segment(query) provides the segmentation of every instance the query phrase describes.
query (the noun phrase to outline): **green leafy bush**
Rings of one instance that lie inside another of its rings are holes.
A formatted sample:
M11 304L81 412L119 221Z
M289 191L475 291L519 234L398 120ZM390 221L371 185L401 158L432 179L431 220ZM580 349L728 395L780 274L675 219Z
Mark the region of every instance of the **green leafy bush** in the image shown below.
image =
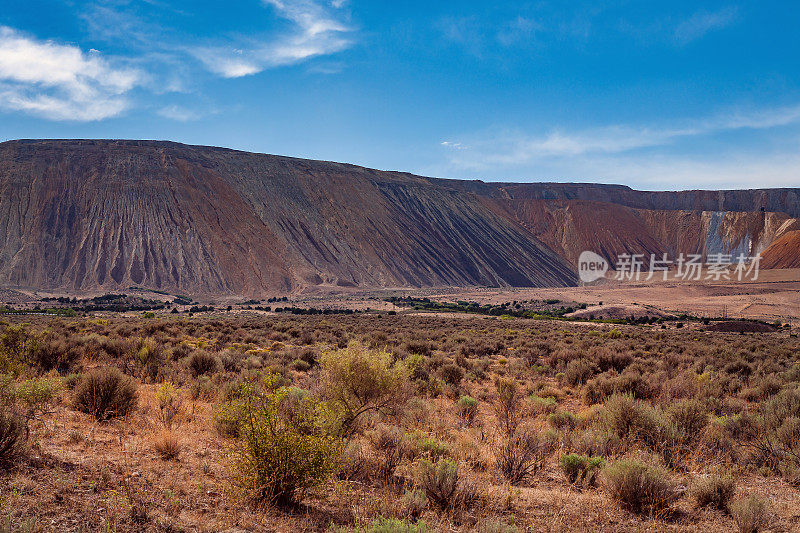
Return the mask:
M614 394L605 403L598 419L599 423L614 436L632 446L640 443L653 450L671 454L676 440L676 429L673 421L658 409L641 400L635 398L629 394Z
M556 429L572 429L576 426L575 417L570 411L556 411L548 415L547 420Z
M418 470L418 485L425 493L429 502L433 507L443 511L452 511L470 507L476 498L476 494L473 487L469 484L461 482L459 475L459 466L454 460L442 459L434 463L426 460L419 461Z
M394 518L376 518L370 523L369 530L370 533L426 533L428 529L424 521L416 522L416 523Z
M19 375L32 362L33 354L40 342L40 336L32 334L28 331L26 323L18 325L8 326L4 330L0 335L0 374L11 374L15 376Z
M58 377L43 377L17 381L6 380L0 387L0 401L8 405L14 405L24 412L26 419L30 420L39 416L47 410L47 405L53 401L58 393L63 387L63 379Z
M173 424L177 422L182 411L182 400L178 389L170 382L166 382L159 386L157 394L159 405L159 418L164 427L168 429L172 428Z
M409 440L417 454L421 454L432 460L437 460L442 457L448 455L450 451L446 443L427 433L420 431L414 431L408 435Z
M564 372L564 378L566 383L572 386L582 385L598 371L597 365L591 361L583 358L578 359L573 359L568 363Z
M560 456L559 465L570 483L577 484L582 483L588 486L594 486L596 481L597 474L604 464L601 458L575 454L567 454Z
M105 421L117 417L123 417L136 408L138 398L136 385L132 378L125 375L115 367L103 367L84 374L76 386L74 393L74 406L77 410L92 415L99 421Z

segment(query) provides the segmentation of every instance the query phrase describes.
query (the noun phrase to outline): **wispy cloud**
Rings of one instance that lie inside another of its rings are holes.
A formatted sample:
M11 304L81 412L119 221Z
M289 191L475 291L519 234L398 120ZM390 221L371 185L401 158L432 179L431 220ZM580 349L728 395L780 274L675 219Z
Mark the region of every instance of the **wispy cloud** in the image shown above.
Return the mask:
M0 27L0 107L10 110L24 112L55 120L93 121L117 116L126 110L130 104L127 94L141 82L142 76L138 71L122 67L117 67L95 50L85 52L76 46L48 41L41 41L8 27Z
M202 114L196 111L177 105L169 105L158 110L157 114L165 118L181 122L187 122L197 120L201 118Z
M766 129L800 122L800 105L787 107L747 112L738 111L725 113L699 120L687 121L683 124L663 127L626 125L614 125L573 132L553 131L541 136L531 136L516 132L502 132L466 143L449 141L440 144L448 148L468 146L478 152L480 160L504 163L524 163L541 157L565 157L589 154L615 154L643 148L665 146L679 139L742 129Z
M440 144L443 146L453 149L460 150L468 148L462 144L463 143L447 141L442 141Z
M330 55L353 45L354 31L347 21L349 17L345 0L252 0L254 8L269 16L268 9L279 19L290 22L289 29L282 33L271 32L252 35L211 32L201 39L185 34L175 22L190 15L163 3L147 2L148 9L135 9L132 3L100 0L78 0L79 12L93 44L106 42L111 49L124 48L126 57L105 55L94 49L86 50L72 44L37 39L0 24L0 110L18 111L52 120L100 120L120 115L132 106L131 91L135 88L156 95L173 92L196 92L204 70L226 78L236 78L254 74L270 68L300 63L315 57ZM203 114L181 105L154 106L156 114L175 120L186 121L199 119ZM340 63L308 72L327 73L343 69Z
M663 182L672 176L676 183L715 185L743 186L752 185L754 178L774 186L794 184L800 168L800 156L795 156L797 144L785 152L752 149L751 153L740 149L735 153L725 150L698 155L691 150L691 140L745 130L753 132L800 125L800 105L750 111L730 111L677 124L644 126L621 124L576 131L555 130L542 135L530 135L517 131L505 130L471 135L439 143L447 152L445 165L433 170L440 175L481 176L491 179L519 178L538 179L569 179L652 183L654 188L665 187Z
M511 46L521 42L525 42L534 39L536 32L544 29L543 25L535 19L519 15L499 30L497 34L497 39L499 43L505 46Z
M338 11L342 6L343 2L332 2L329 6L308 0L262 0L266 5L272 7L279 16L294 23L295 28L293 32L273 40L262 42L249 39L224 45L202 46L191 49L191 53L203 63L210 71L227 78L234 78L255 74L269 68L294 64L314 57L332 54L343 50L351 46L353 42L350 36L353 29L342 20Z
M702 37L710 32L728 27L735 22L738 16L738 8L730 6L716 11L710 11L702 10L695 13L689 18L679 24L674 31L674 38L677 43L683 45L687 44Z

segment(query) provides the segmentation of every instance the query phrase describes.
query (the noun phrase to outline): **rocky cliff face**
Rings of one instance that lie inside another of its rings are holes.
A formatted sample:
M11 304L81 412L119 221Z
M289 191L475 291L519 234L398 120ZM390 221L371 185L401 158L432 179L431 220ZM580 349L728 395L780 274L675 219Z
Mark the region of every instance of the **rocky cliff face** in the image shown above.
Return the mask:
M800 190L641 192L620 186L565 184L500 184L426 178L403 173L378 171L350 165L150 141L14 141L0 144L0 285L65 290L113 290L133 285L196 294L235 294L261 296L318 287L549 286L575 284L574 261L583 249L596 250L612 260L618 253L758 252L789 231L799 228Z

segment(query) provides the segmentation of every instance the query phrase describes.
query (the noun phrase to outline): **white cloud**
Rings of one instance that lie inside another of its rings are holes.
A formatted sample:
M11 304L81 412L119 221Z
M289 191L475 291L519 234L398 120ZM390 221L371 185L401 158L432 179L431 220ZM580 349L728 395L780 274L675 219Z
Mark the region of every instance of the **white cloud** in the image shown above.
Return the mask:
M732 24L736 19L738 15L738 9L734 7L728 7L712 12L702 10L695 13L688 19L679 24L675 29L674 33L674 37L677 43L682 44L686 44L702 37L712 31L722 29Z
M768 129L800 122L800 105L748 112L733 111L699 120L687 121L683 124L664 127L621 125L613 125L569 133L555 130L543 136L531 136L516 132L503 132L470 141L469 145L476 153L475 159L488 163L519 164L541 158L556 157L568 157L589 154L615 154L639 149L669 145L679 139L744 129ZM466 148L462 142L444 141L442 146Z
M340 14L335 11L343 6L343 2L331 2L332 9L324 5L308 0L263 0L264 4L272 7L280 17L294 22L295 31L274 41L262 42L238 42L223 46L218 45L194 48L190 52L201 61L210 71L227 78L234 78L255 74L269 68L294 64L314 57L332 54L350 47L353 43L349 36L353 29L340 20Z
M602 183L618 183L631 184L636 188L648 190L735 189L747 189L755 187L796 187L800 169L800 156L792 154L765 154L754 151L749 153L726 153L723 155L697 156L636 155L624 156L579 158L571 162L562 175Z
M729 145L698 155L693 151L694 141L736 131L749 130L754 135L763 130L800 125L800 105L753 111L732 111L678 124L661 126L614 125L572 132L556 131L537 136L509 130L492 132L441 142L441 146L448 149L447 164L433 169L436 174L493 179L547 179L608 182L653 183L652 188L672 188L681 183L691 187L701 183L705 186L751 186L755 183L773 186L788 186L796 183L800 170L800 156L795 156L800 146L784 141L789 147L770 146L748 149L748 145Z
M129 102L126 94L140 82L140 75L137 71L114 67L95 50L85 52L75 46L36 40L8 27L0 27L0 107L8 110L21 111L55 120L72 120L87 121L104 119L118 115L128 108Z
M169 105L158 110L157 114L163 117L181 122L185 122L197 120L203 116L197 112L178 105Z
M467 147L462 144L463 143L447 141L442 141L440 144L443 146L454 149L459 150L466 149Z

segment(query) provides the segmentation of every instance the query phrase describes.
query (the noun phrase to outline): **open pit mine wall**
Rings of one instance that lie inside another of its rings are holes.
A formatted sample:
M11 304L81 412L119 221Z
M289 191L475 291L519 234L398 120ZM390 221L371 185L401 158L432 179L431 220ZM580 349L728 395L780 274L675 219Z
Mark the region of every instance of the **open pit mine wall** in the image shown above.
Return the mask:
M620 185L563 183L497 183L487 185L493 189L490 193L495 197L511 199L566 200L582 200L612 203L638 209L678 211L718 211L771 212L784 213L793 218L800 218L800 188L785 188L709 191L705 190L683 191L639 191Z
M766 212L657 210L639 209L601 201L571 200L497 199L498 204L512 217L517 219L544 243L575 266L581 251L590 250L603 256L613 265L620 254L644 254L648 259L652 253L660 258L664 254L673 259L680 254L701 254L705 257L715 254L745 255L750 256L763 252L777 239L788 232L800 228L799 221L783 213ZM780 261L776 261L772 268L783 268Z

